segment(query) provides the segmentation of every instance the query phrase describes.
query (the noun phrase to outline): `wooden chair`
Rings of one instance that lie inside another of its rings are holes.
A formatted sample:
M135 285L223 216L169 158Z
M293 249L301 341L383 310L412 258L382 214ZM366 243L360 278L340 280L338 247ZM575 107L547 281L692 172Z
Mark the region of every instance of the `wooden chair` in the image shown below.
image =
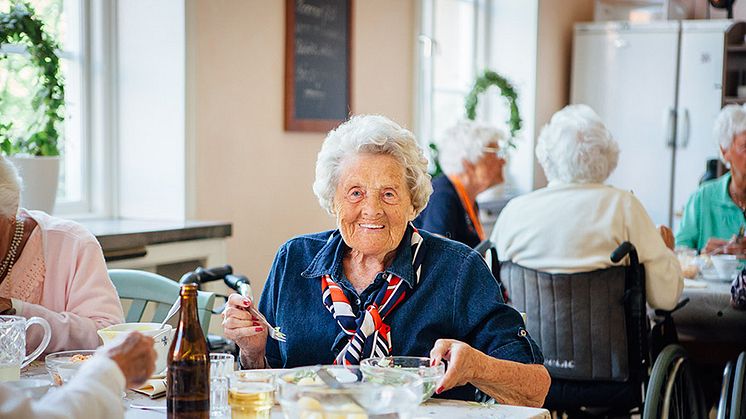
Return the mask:
M169 309L179 296L180 287L179 283L170 279L157 274L144 271L124 269L109 269L109 275L121 299L132 300L132 304L126 314L125 322L138 322L143 321L142 317L148 302L156 302L156 309L151 322L161 322L167 314ZM198 291L198 313L203 333L207 336L215 298L215 293L204 291Z

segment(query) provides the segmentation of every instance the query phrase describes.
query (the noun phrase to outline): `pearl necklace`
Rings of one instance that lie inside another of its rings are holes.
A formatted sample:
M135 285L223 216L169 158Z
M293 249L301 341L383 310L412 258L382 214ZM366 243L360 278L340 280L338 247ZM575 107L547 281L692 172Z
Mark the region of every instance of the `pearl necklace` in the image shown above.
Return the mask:
M16 260L17 251L22 241L25 226L23 221L20 217L16 217L14 235L7 253L5 257L0 264L0 278L4 277L7 272L9 274Z

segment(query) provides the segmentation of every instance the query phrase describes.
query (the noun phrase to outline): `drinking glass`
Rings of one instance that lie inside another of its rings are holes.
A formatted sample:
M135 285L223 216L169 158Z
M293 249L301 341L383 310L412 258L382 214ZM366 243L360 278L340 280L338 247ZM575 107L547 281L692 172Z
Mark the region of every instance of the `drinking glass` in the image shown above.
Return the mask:
M4 315L0 317L0 381L12 381L20 379L20 369L26 366L35 359L45 350L49 343L51 336L51 328L47 321L38 317L33 317L28 320L20 316L6 316ZM30 355L26 356L26 331L33 324L40 325L44 330L44 335L40 343Z
M230 387L228 399L231 407L233 419L268 419L271 415L271 410L274 403L275 377L271 372L259 370L243 370L235 372Z
M229 414L228 398L229 380L234 367L234 357L232 354L218 353L210 353L210 417L223 417Z

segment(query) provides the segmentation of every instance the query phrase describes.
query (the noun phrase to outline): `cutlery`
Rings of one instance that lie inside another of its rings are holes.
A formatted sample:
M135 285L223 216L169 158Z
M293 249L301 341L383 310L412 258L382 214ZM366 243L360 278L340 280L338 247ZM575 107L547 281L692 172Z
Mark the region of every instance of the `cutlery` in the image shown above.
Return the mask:
M140 405L132 403L129 407L135 409L147 410L164 411L167 409L167 406L155 405Z
M280 327L275 327L271 325L261 313L256 309L252 303L248 308L248 310L254 317L258 318L260 322L264 324L264 325L268 330L270 337L280 342L286 342L286 335L280 331Z
M327 368L323 367L319 367L319 368L316 372L317 376L328 386L333 389L338 390L343 390L346 388L344 384L340 382L333 376L328 372ZM342 395L364 411L366 410L357 400L352 394L343 393Z
M158 329L162 329L165 325L168 320L179 311L180 307L180 297L177 297L177 299L171 307L168 312L164 319L161 323Z

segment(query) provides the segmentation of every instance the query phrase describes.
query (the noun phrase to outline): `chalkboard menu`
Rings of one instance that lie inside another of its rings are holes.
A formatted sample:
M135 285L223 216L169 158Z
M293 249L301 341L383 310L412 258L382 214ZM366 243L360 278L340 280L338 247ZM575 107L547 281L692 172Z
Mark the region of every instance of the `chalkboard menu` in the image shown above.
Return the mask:
M350 113L351 33L352 0L286 0L285 128L289 131L310 131L323 132L334 128L347 118Z

